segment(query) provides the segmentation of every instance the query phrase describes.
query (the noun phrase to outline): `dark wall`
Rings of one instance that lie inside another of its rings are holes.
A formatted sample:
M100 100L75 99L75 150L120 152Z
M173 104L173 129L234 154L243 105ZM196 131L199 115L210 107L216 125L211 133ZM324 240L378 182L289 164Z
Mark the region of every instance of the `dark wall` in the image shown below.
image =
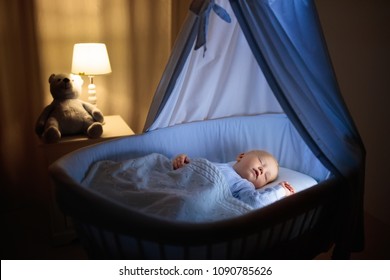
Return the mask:
M390 1L386 0L316 0L317 8L342 94L359 130L367 151L365 205L366 211L390 226L390 185L387 180L390 166L389 161L390 152L388 139L389 121L390 89L389 64L390 40L389 21Z

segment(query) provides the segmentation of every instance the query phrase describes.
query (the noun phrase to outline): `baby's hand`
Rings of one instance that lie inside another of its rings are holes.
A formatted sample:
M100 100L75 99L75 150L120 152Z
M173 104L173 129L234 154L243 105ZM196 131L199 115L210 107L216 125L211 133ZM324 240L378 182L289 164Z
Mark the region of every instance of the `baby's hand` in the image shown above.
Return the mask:
M289 184L288 182L284 181L279 184L285 189L286 195L287 196L291 195L295 193L295 191L294 187Z
M178 169L182 167L190 162L190 160L188 156L184 154L179 154L181 155L176 156L172 163L173 167L174 170Z

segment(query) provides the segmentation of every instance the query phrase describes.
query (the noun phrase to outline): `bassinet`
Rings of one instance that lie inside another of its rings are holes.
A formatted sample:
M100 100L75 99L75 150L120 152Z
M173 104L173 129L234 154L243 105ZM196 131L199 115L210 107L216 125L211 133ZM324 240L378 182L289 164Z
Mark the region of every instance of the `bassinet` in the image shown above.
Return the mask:
M339 95L322 39L313 3L309 1L252 1L211 1L199 0L192 3L190 13L178 39L152 104L143 134L98 144L72 153L55 162L49 169L56 186L58 202L63 211L73 218L78 233L91 258L182 259L241 259L245 258L308 259L328 249L335 243L335 258L346 257L352 251L362 247L362 198L364 167L364 148ZM234 159L237 153L255 148L268 150L278 158L280 165L311 176L318 181L317 185L268 206L235 218L213 222L196 223L165 220L143 214L90 190L81 184L91 165L100 160L110 159L118 161L157 152L170 157L178 153L186 153L193 157L203 157L213 161L226 162ZM308 39L312 40L309 45L305 44Z

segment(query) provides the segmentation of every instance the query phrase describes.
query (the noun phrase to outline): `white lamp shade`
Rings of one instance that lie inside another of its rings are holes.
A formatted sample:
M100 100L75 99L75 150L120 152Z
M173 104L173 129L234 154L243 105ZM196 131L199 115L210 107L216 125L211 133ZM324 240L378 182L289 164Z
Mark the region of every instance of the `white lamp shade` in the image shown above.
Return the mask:
M73 54L72 64L72 68L71 72L75 74L82 75L88 75L92 76L106 74L111 73L111 68L107 50L106 45L102 43L79 43L74 45Z

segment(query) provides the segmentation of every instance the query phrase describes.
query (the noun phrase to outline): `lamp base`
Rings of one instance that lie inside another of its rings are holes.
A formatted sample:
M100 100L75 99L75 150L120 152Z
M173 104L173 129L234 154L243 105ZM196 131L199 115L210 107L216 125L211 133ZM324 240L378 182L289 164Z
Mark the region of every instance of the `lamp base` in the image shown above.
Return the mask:
M90 84L88 86L88 102L94 105L98 104L97 103L96 88L96 87L94 83L93 82L93 76L89 76L90 82Z

